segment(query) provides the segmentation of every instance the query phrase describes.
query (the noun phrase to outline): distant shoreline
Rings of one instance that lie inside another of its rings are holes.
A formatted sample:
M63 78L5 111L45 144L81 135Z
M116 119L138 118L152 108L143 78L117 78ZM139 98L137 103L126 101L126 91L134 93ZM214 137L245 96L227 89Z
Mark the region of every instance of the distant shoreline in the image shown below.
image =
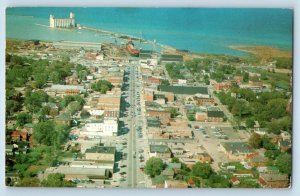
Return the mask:
M249 53L253 55L257 56L263 59L269 59L275 57L279 57L292 58L293 56L293 51L291 50L286 50L278 48L272 46L260 45L253 46L249 45L234 45L236 46L230 45L232 46L228 46L229 48L240 51Z

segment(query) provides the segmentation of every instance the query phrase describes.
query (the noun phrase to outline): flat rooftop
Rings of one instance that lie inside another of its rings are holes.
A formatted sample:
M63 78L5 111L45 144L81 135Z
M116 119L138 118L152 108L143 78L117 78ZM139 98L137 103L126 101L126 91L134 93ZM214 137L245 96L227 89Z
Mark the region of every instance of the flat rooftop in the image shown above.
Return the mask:
M114 147L98 146L93 147L86 150L86 153L100 153L111 154L115 154L116 148Z
M201 94L208 94L208 88L206 87L197 87L185 86L181 86L163 85L159 85L158 88L161 91L167 92L171 92L175 94L183 94L192 95L200 93Z

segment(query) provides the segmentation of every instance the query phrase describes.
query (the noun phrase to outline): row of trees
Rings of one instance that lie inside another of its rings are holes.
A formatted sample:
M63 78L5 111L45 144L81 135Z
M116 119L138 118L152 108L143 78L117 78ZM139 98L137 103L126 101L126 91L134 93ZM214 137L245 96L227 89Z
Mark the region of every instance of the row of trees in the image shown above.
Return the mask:
M54 173L56 174L51 174L45 179L41 181L36 177L23 177L17 185L19 187L76 187L76 184L70 181L68 181L64 179L65 175L60 173ZM6 180L6 185L10 186L11 181L8 177Z
M249 89L240 89L235 91L236 94L239 99L232 96L230 92L226 93L222 91L217 95L219 98L222 104L227 105L229 110L231 111L233 115L240 118L245 120L248 127L253 127L255 120L259 122L262 127L267 127L271 131L278 134L278 131L282 129L285 130L291 130L291 116L287 113L286 109L287 103L287 98L283 93L275 92L265 92L258 94L256 94Z
M6 73L6 81L13 87L25 87L27 82L33 80L36 88L41 88L45 85L48 80L51 80L55 84L62 84L66 81L63 80L72 73L71 70L75 64L69 63L69 59L65 59L62 61L56 61L50 62L47 60L34 60L30 58L23 57L12 55L7 54L6 58L6 62L9 68Z

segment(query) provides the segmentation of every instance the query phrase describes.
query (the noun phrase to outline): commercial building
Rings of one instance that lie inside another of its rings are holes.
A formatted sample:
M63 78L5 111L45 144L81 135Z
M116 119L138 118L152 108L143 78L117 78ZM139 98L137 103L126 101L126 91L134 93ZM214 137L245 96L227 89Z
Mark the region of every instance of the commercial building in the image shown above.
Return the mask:
M79 168L67 166L60 166L58 167L51 167L46 169L44 173L44 178L48 178L46 177L51 174L60 173L65 175L65 180L73 180L77 179L82 180L89 180L108 179L110 176L110 171L106 169L98 168L83 168L77 167Z
M234 160L243 160L248 159L253 156L257 154L254 149L250 147L247 143L243 142L223 142L222 144L221 142L220 148L227 156L229 159Z
M105 120L94 120L86 123L85 128L80 131L80 135L83 136L91 137L92 138L102 136L114 136L118 134L118 124L117 120L107 119Z
M159 85L158 87L160 91L169 92L171 92L175 94L183 94L187 95L202 94L208 95L208 88L206 87L200 87L182 86L175 86Z
M90 148L85 151L85 159L87 160L91 160L96 161L101 163L102 162L107 163L114 162L115 160L116 149L115 147L101 146L95 146L91 148Z
M169 147L166 145L150 145L150 149L149 156L152 157L156 157L164 159L168 159L171 158L171 153Z

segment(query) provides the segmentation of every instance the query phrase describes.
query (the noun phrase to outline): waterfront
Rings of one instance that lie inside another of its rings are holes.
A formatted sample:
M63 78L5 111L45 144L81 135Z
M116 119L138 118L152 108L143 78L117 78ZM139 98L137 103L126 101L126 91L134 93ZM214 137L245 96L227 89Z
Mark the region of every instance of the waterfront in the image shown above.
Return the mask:
M69 40L72 41L84 41L105 42L114 43L116 39L112 36L92 32L76 30L60 30L48 29L49 23L49 15L52 14L59 16L63 16L71 11L76 12L76 21L83 26L119 33L131 35L156 42L174 47L178 49L185 49L195 52L215 54L245 55L246 53L229 48L232 45L265 45L288 50L292 50L292 17L293 11L285 9L177 9L161 9L101 8L16 8L7 10L7 37L19 39L39 39L49 41ZM18 31L18 28L23 28L22 32ZM152 49L151 45L144 49Z

